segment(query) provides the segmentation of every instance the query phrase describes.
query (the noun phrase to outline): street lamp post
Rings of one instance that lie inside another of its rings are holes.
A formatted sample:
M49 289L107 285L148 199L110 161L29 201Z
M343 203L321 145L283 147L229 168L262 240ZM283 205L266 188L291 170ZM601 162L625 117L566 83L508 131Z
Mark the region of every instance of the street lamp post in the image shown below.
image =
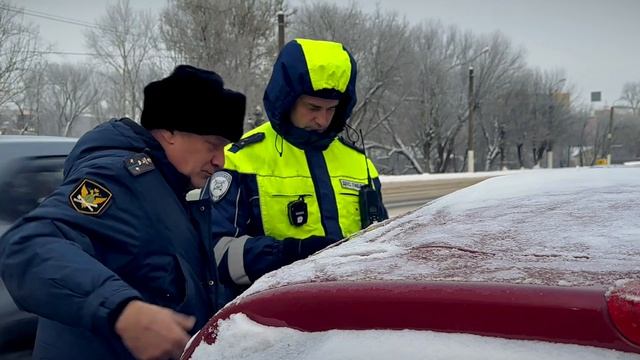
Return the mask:
M469 66L468 80L468 138L467 161L467 171L473 174L475 165L474 152L474 119L476 103L474 88L474 71L473 66ZM490 48L485 46L481 51L469 60L462 63L452 65L448 69L458 66L470 63L474 61L480 56L489 52Z
M278 49L281 50L284 45L285 35L285 16L284 12L281 10L277 12L278 32Z
M465 65L471 63L481 56L489 52L491 48L487 46L487 47L482 48L480 52L476 54L469 59L463 61L455 62L446 69L448 71L453 69L459 66Z
M608 128L607 139L607 165L611 165L611 158L612 158L611 154L612 134L613 122L615 105L610 107L610 112Z
M553 97L554 93L557 93L556 87L560 88L559 85L566 81L566 78L562 78L554 83L549 87L549 107L548 111L549 121L549 141L547 155L547 161L548 159L547 168L553 168L553 143L552 139L553 135L553 124L554 108L555 102Z
M475 105L474 82L474 71L472 66L469 67L468 82L468 100L469 104L468 117L468 139L467 162L468 166L467 167L468 172L473 173L474 171L474 166L475 162L474 157L474 119Z

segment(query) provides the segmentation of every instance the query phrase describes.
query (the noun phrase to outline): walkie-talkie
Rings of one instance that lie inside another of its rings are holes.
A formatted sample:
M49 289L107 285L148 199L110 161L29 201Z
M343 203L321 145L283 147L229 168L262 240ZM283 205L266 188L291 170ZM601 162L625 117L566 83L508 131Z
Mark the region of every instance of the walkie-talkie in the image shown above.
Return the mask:
M364 139L361 129L360 134L365 161L365 165L367 172L367 184L360 187L359 192L359 206L361 221L361 230L376 222L381 221L379 198L377 191L373 188L368 163L364 141Z

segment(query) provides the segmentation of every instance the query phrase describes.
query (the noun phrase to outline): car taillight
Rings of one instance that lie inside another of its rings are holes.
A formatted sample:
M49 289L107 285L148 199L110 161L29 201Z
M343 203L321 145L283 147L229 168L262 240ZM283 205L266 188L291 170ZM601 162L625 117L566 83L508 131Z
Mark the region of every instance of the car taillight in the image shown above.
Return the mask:
M620 333L630 341L636 344L640 345L640 280L623 280L616 283L614 287L607 292L607 304L610 317Z

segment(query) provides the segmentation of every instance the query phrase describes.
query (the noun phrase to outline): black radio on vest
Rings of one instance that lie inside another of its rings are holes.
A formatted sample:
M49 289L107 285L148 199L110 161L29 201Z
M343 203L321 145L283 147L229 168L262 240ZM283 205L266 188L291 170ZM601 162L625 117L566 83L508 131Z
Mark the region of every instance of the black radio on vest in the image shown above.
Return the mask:
M308 211L306 202L304 200L303 196L301 196L296 200L288 203L288 215L290 223L295 226L301 226L307 222L308 218Z
M379 198L377 192L373 187L368 165L368 160L365 147L364 139L361 129L360 132L360 136L362 143L362 148L365 160L365 166L367 170L367 177L368 183L360 187L359 194L359 206L361 222L361 229L364 229L373 223L381 221Z

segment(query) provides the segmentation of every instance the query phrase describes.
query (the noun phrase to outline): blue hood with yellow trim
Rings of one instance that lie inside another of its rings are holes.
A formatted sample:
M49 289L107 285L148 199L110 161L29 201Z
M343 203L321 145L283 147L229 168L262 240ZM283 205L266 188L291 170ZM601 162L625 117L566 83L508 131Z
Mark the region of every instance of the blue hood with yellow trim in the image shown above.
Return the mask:
M341 44L333 42L301 39L296 39L286 44L281 51L275 63L271 77L264 94L263 100L266 113L275 131L290 143L301 149L312 149L325 150L344 128L357 101L356 88L357 67L355 61L351 55ZM290 120L290 113L297 100L302 95L307 95L325 98L338 98L340 101L329 128L323 133L309 131L295 127Z

